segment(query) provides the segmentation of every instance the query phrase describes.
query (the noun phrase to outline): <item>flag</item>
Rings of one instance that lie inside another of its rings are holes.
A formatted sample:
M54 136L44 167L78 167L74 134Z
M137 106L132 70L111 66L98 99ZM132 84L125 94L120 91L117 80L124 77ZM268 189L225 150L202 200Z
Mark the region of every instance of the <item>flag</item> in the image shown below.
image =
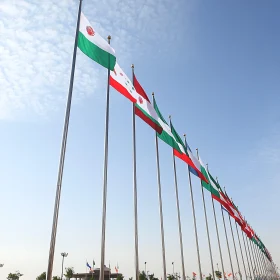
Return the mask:
M231 273L229 273L228 276L229 277L233 274Z
M92 268L88 263L87 261L86 265L91 271Z
M108 69L113 70L116 63L116 58L114 49L97 33L86 18L83 13L81 13L79 30L78 39L78 46L81 51L90 58L101 65Z
M135 104L135 109L137 109L139 117L159 133L163 132L162 131L162 127L159 123L159 117L156 112L152 105L148 100L144 98L138 93L130 80L124 72L116 62L114 70L110 74L110 85L127 98Z
M115 266L115 270L117 274L118 272L118 267Z
M207 180L209 182L203 181L202 182L202 186L209 191L210 191L211 194L216 197L220 197L219 189L215 181L211 175L210 175L201 158L200 156L199 160L200 164L201 172Z
M142 119L154 129L159 133L163 132L161 126L159 129L155 123L150 121L148 117L144 114L142 110L140 110L136 105L135 110L135 114ZM151 104L151 103L145 91L140 84L137 79L133 71L133 84L138 94L148 102Z
M173 148L173 152L175 156L179 158L185 162L190 166L192 166L192 168L197 169L197 168L192 159L188 156L187 151L183 142L171 123L171 127L169 126L160 111L157 105L155 98L153 98L154 107L160 119L159 123L160 123L161 127L163 128L162 133L157 135L160 139ZM203 176L199 170L197 170L198 173L202 180L205 180L204 176Z
M193 273L193 277L195 277L197 275L194 271Z
M223 192L219 184L213 177L210 173L211 172L207 171L207 175L209 176L209 180L210 180L211 187L213 187L212 191L212 198L219 202L229 213L231 212L231 208L224 193ZM215 188L215 192L214 190Z
M185 143L184 143L172 124L172 122L170 122L171 126L171 131L179 146L180 150L175 150L177 149L173 148L173 152L175 156L186 162L189 166L191 172L202 180L206 182L208 182L204 175L201 172L201 167L199 162L196 157L194 157L188 144L185 147Z

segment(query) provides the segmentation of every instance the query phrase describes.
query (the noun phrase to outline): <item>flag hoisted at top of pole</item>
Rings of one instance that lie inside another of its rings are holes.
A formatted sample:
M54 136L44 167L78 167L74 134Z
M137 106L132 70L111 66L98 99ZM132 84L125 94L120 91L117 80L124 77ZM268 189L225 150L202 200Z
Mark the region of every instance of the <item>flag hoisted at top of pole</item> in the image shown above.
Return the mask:
M108 69L113 70L115 66L116 62L116 58L114 49L97 33L82 12L81 14L78 41L78 46L81 51L90 58L101 65Z
M159 123L159 117L149 100L148 100L138 93L130 80L124 72L116 62L114 70L110 74L110 85L116 90L122 94L128 99L135 104L135 111L141 111L141 116L139 113L138 115L141 119L149 125L159 133L163 132L162 131L162 127Z

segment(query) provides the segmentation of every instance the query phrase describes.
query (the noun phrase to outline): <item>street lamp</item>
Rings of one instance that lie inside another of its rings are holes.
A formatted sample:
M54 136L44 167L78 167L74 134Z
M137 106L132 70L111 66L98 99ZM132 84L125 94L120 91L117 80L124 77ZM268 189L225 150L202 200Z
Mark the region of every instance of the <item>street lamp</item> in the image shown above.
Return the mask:
M147 274L146 267L147 262L143 263L145 264L145 274Z
M61 252L62 260L62 267L61 280L63 279L63 272L64 258L68 256L68 253L64 252L62 254Z
M174 262L172 262L173 270L173 276L174 274Z

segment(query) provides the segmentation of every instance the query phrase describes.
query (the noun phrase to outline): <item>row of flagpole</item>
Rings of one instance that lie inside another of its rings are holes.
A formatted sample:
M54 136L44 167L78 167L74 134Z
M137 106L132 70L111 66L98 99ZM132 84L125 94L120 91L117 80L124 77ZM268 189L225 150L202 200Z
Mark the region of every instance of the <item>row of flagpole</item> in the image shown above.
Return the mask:
M74 47L71 72L64 125L60 157L53 220L47 274L47 280L51 280L53 267L56 237L60 200L63 174L67 140L71 106L74 78L79 28L82 6L82 0L79 0L79 6ZM260 250L242 231L243 249L241 244L236 220L235 223L241 257L245 275L245 279L250 276L251 279L261 277L268 279L274 279L276 274L275 266L264 257ZM106 228L107 185L108 167L108 148L109 126L110 85L109 83L110 75L110 69L108 69L106 102L105 125L104 148L103 183L103 198L102 215L101 238L100 272L99 279L103 280L104 276ZM135 276L136 280L139 279L138 225L137 181L136 146L135 103L132 103L132 130L133 164L133 189L134 211L134 232ZM163 280L167 279L166 266L164 225L161 184L159 151L157 131L155 133L156 162L157 172L158 195L161 238ZM183 280L186 280L181 220L179 198L177 179L176 162L174 154L172 152L174 179L175 193L177 212L179 240ZM196 216L190 167L188 166L188 174L193 220L195 239L196 243L197 259L200 280L203 279L201 264ZM213 279L215 274L207 212L206 210L204 188L201 180L201 191L204 213L205 224L207 236L211 270ZM216 212L213 197L211 196L212 207L215 224L217 241L219 249L220 260L222 267L222 275L225 280L226 277L225 272L224 259L221 248L220 233L218 228ZM221 204L221 211L232 277L234 278L235 276L232 260L232 256L229 244L227 228L225 222L223 206ZM230 216L228 213L230 227L239 277L242 279L242 275ZM185 145L187 148L186 135L184 135ZM111 37L108 35L108 44L110 44ZM134 67L132 64L132 75L134 75ZM171 125L171 116L170 118L170 127ZM197 149L197 157L199 157Z

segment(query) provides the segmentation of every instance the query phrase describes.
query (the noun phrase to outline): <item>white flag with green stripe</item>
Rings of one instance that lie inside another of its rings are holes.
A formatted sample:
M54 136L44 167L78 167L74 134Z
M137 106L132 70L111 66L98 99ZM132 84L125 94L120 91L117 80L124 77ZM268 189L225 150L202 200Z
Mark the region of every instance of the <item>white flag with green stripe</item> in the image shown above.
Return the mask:
M90 23L84 15L85 14L81 13L79 30L78 41L78 46L81 51L86 55L96 62L108 69L113 70L116 63L116 58L114 49L94 30Z

